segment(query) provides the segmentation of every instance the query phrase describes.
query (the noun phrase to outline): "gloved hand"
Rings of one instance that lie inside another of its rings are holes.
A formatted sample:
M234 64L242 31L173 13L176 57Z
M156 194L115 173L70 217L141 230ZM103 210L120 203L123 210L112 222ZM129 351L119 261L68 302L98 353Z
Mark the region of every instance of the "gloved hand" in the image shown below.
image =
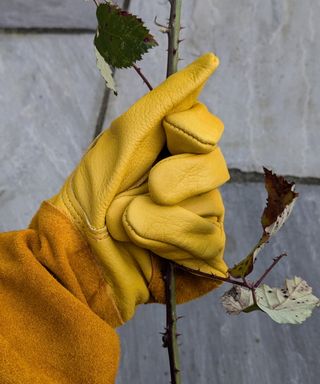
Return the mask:
M218 59L210 53L203 56L184 69L171 76L159 86L136 102L130 109L114 121L109 129L101 134L90 146L77 167L66 181L59 194L49 201L67 216L76 225L88 242L94 255L102 267L105 279L112 290L123 323L133 316L136 305L148 302L150 298L149 286L153 276L157 255L188 267L226 277L227 267L223 260L225 237L223 227L224 207L218 189L229 177L225 162L217 143L223 131L223 123L211 114L203 104L197 102L197 98L207 80L218 65ZM159 161L158 155L166 144L171 155Z

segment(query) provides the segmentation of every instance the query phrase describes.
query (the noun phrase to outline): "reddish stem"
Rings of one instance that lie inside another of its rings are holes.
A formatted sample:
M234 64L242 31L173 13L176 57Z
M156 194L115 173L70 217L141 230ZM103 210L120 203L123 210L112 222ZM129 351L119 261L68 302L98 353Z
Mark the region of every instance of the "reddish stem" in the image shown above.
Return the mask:
M286 255L288 254L284 253L273 259L273 263L267 269L263 274L256 282L254 285L254 288L257 288L261 283L264 279L274 267L284 256L288 256Z
M140 68L138 67L134 64L133 63L133 67L135 70L139 75L142 79L149 89L149 90L153 90L153 88L147 79L143 74Z
M191 273L198 276L203 277L214 280L218 280L223 282L227 282L233 284L248 288L250 288L250 286L247 282L243 282L226 277L228 278L226 278L214 275L215 274L210 274L197 270L190 268L177 264L176 263L176 267Z

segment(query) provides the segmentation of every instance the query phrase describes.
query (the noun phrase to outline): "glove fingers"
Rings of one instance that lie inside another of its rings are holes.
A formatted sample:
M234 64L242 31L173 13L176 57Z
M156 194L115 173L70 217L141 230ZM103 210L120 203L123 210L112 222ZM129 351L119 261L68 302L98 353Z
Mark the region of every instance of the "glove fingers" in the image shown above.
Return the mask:
M171 113L191 108L205 83L218 65L218 59L212 54L206 54L201 57L185 68L170 77L160 85L139 100L123 114L111 123L110 129L101 134L91 145L83 157L79 165L70 177L59 197L63 196L61 201L56 199L55 204L63 208L66 204L67 209L76 220L82 223L90 223L89 227L99 231L105 228L105 213L114 198L122 192L128 190L147 174L164 146L166 139L164 130L161 124L163 117Z
M147 191L147 185L145 184L140 187L121 194L116 197L110 206L106 214L106 224L108 231L112 237L114 239L121 242L129 242L130 240L123 226L122 218L126 209L132 200L136 198L137 196L142 194L146 195ZM220 193L218 189L215 189L206 193L187 199L178 204L179 206L200 216L208 219L212 222L218 222L223 223L224 215L224 204Z
M120 157L122 164L126 164L126 168L129 170L122 178L124 189L129 187L133 183L147 171L156 159L165 143L165 134L161 124L164 116L176 112L185 110L192 107L206 82L217 67L219 62L214 55L209 53L196 60L185 68L174 74L153 90L140 99L123 114L112 123L110 130L115 143L115 147L118 148L117 159L118 163Z
M105 221L108 231L112 237L114 239L121 242L129 242L130 240L126 232L123 227L122 221L122 217L126 209L129 204L136 196L145 194L148 192L148 188L147 181L140 186L124 192L116 196L110 205L106 213Z
M157 203L163 205L174 205L186 199L209 191L215 189L225 183L229 178L228 169L220 149L217 146L214 151L200 155L184 154L172 156L165 159L156 164L151 170L149 176L149 190L152 200Z
M206 106L200 103L196 103L193 107L186 111L170 114L165 117L162 123L166 133L167 141L167 146L171 154L190 153L207 153L212 151L222 135L224 127L222 121L217 117L211 114L206 107Z
M226 274L227 268L222 258L225 241L225 236L222 227L219 223L213 223L179 206L170 207L155 205L148 196L139 196L134 199L127 208L123 216L123 225L131 241L140 247L145 248L163 257L194 269L201 268L209 268L211 272L213 267L216 273Z
M209 219L215 218L215 221L223 223L225 210L221 194L217 188L213 190L208 192L185 200L179 203L179 206L192 212L204 218L211 218Z

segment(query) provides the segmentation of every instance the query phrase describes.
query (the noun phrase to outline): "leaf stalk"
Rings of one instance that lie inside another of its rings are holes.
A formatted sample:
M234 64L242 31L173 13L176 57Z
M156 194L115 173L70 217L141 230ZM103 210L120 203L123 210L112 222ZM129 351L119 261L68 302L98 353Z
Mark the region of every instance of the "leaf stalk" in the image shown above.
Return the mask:
M261 284L264 279L275 266L284 256L288 256L286 255L288 254L284 253L280 255L273 259L273 263L269 266L263 274L257 281L254 285L254 288L257 288Z
M149 89L149 90L153 90L153 88L149 81L147 79L143 74L140 68L138 67L134 64L133 63L133 67L138 74L142 79L145 84L146 84Z
M253 283L248 281L244 278L242 278L242 281L230 278L231 277L222 277L215 275L212 272L211 274L190 268L177 264L175 264L176 268L184 270L194 275L214 280L218 280L218 281L230 283L234 285L238 285L249 289L252 291L259 287L262 282L265 278L275 266L283 257L288 255L284 253L274 258L272 263L261 276L257 281Z

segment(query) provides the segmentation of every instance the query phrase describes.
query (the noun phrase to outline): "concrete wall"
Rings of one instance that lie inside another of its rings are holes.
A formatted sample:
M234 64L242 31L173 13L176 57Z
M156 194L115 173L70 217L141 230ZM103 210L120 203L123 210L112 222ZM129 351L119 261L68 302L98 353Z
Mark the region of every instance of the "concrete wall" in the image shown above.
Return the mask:
M298 275L308 280L319 296L319 236L320 212L319 203L320 187L319 134L320 106L319 81L320 3L316 0L201 0L184 0L183 19L185 42L181 45L182 67L206 51L213 51L220 57L221 65L200 98L225 122L225 133L221 144L229 166L239 171L232 171L233 179L223 190L226 208L226 229L228 237L226 259L231 265L247 253L260 234L259 219L266 197L261 177L262 165L268 166L278 173L295 176L300 197L292 217L257 262L257 275L275 256L286 250L289 255L277 268L269 282L281 285L284 278ZM103 82L96 68L92 41L95 26L94 3L81 0L0 0L0 227L2 231L24 228L41 202L56 193L67 175L77 163L92 137L102 109L108 107L103 127L147 91L141 81L131 70L116 71L119 97L111 95L107 104ZM231 317L225 314L218 301L224 289L220 289L201 299L179 307L179 314L185 316L180 322L183 383L274 384L315 384L320 376L319 353L319 311L302 326L278 325L261 313ZM166 351L161 348L161 333L165 320L164 308L159 305L147 305L139 308L134 319L119 330L122 340L122 361L117 383L169 383ZM143 17L161 44L147 55L141 66L153 85L160 83L165 77L166 38L152 22L155 16L165 24L169 5L164 1L131 0L131 10Z

